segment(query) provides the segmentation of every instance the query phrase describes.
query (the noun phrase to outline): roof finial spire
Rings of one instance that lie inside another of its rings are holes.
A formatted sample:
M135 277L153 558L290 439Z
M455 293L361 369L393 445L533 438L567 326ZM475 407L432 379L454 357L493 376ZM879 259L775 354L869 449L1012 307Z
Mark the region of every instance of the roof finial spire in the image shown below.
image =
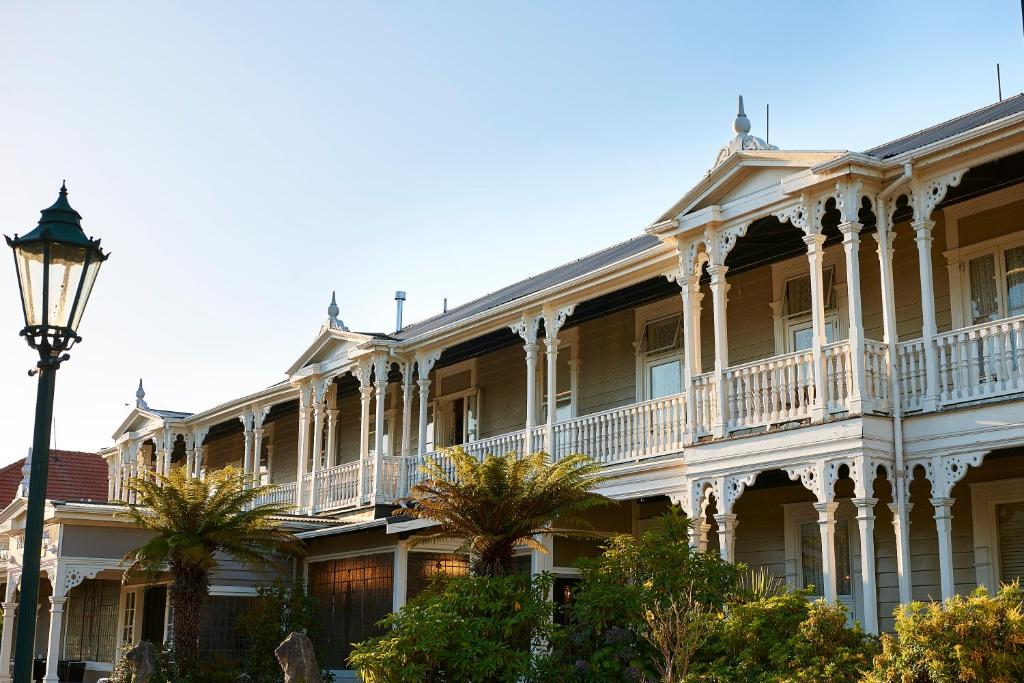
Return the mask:
M334 329L347 332L348 329L339 317L340 311L339 307L336 301L336 292L332 290L332 298L327 310L328 314L328 320L325 326L330 329Z
M144 409L148 409L148 405L145 400L145 391L143 387L143 382L140 377L138 388L136 392L136 404L137 408Z
M748 134L751 128L751 124L744 110L743 96L739 94L738 103L738 112L734 121L733 128L735 134L740 135Z

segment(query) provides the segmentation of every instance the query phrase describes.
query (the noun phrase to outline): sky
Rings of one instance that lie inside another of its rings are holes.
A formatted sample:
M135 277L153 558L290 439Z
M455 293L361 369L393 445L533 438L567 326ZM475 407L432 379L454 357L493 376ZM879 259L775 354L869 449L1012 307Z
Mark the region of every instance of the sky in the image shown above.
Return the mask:
M67 179L70 203L83 215L85 230L110 250L79 331L83 340L57 374L54 445L90 451L106 446L131 407L140 377L153 408L198 412L278 382L318 332L334 289L346 324L355 331L392 331L395 289L407 290L406 323L439 313L445 296L453 306L637 234L700 179L731 135L737 95L743 93L755 135L765 136L765 103L771 106L770 142L784 149L865 149L997 100L995 65L1001 63L1004 96L1024 90L1024 36L1017 2L600 2L593 0L490 2L34 2L9 0L0 4L0 233L27 233ZM12 258L0 257L0 465L24 456L31 442L36 381L26 374L37 358L17 334L23 325Z

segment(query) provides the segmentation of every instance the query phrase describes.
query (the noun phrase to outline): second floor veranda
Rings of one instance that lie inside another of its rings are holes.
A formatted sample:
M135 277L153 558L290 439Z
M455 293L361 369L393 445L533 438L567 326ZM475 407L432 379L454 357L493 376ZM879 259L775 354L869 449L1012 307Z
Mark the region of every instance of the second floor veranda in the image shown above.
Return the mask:
M582 451L610 467L676 455L705 443L868 414L917 414L1024 393L1024 234L1015 218L1024 212L1016 155L995 168L987 165L906 184L890 193L842 183L818 194L810 190L752 220L733 233L706 231L702 237L680 232L665 239L639 238L616 248L630 253L613 286L550 292L512 314L502 308L469 331L402 349L402 340L373 343L331 370L323 359L313 362L271 401L262 396L232 415L187 416L171 446L142 443L113 460L110 486L117 490L125 472L185 465L194 471L236 463L256 480L280 485L273 498L295 502L301 512L328 513L396 501L420 475L419 464L448 445L462 445L473 454L544 449L556 457Z

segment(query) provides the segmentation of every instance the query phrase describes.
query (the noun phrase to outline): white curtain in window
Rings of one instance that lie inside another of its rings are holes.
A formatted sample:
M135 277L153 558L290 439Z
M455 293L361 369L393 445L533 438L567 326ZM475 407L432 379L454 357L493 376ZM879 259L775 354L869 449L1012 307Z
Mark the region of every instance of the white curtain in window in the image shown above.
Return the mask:
M681 393L682 389L681 382L681 372L682 368L680 359L675 359L650 367L650 380L651 394L650 398L654 399Z
M1005 263L1007 294L1007 316L1015 316L1024 314L1024 246L1005 250Z
M972 325L998 320L998 298L995 261L993 254L988 254L969 261L968 265L970 289Z

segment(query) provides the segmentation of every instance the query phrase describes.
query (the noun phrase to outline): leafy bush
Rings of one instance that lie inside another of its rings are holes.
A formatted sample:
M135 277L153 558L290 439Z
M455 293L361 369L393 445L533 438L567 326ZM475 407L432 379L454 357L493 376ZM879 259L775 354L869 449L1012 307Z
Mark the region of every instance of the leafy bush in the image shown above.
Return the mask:
M778 594L742 602L731 607L715 625L707 643L698 654L697 660L687 681L695 683L774 683L778 681L807 683L821 681L836 683L857 682L871 665L871 658L876 651L875 640L857 627L847 628L845 607L820 601L809 602L807 591L783 591Z
M357 644L349 658L349 665L358 670L363 683L512 683L530 677L542 646L551 636L552 603L547 599L553 581L546 575L532 579L511 575L453 578L436 584L382 621L385 634Z
M955 596L942 603L910 603L895 610L895 634L882 635L882 652L875 660L875 668L866 680L872 683L943 683L955 681L984 681L994 683L1005 683L1024 680L1024 590L1016 583L1001 588L996 596L990 596L984 588L979 588L969 597Z
M727 563L714 554L694 552L689 546L690 522L673 509L660 519L658 525L638 538L628 535L616 536L609 541L600 557L580 561L581 580L573 604L567 611L569 626L555 634L551 658L545 662L545 676L552 680L609 682L653 680L659 678L659 669L666 669L666 648L674 650L677 664L685 668L680 654L695 649L693 641L672 636L666 627L671 621L695 636L704 630L690 628L695 621L703 621L738 597L742 567Z
M279 579L271 585L258 587L257 596L239 620L238 627L248 640L248 652L244 662L244 671L250 683L277 683L284 680L274 652L290 632L304 632L315 644L318 626L316 601L307 594L302 580L287 584Z

